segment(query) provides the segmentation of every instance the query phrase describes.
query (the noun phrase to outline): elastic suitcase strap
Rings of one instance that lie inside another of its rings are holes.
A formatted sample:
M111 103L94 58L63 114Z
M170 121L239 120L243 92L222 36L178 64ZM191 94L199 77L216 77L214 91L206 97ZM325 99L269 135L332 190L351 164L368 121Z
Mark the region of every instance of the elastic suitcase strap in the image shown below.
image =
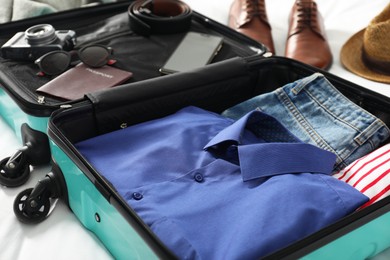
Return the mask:
M174 0L142 0L140 1L134 1L129 7L128 12L130 23L130 27L135 33L146 36L153 34L165 34L181 32L188 30L191 24L192 10L188 5L180 1Z

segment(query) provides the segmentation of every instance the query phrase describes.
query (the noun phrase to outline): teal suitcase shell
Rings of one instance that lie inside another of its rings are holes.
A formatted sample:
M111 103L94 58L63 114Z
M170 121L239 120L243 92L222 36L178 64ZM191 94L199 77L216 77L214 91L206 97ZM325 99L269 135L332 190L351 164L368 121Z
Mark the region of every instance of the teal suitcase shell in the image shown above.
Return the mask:
M235 58L194 71L176 74L148 80L110 90L93 93L87 95L90 102L75 104L68 108L57 110L50 118L48 131L53 156L63 173L68 190L69 204L73 211L83 224L101 239L115 258L122 259L138 258L143 259L172 259L174 253L168 250L118 194L115 190L76 149L74 144L82 140L119 129L123 127L167 115L187 105L193 105L216 112L220 112L229 107L255 95L271 91L285 84L318 71L317 69L283 57L265 57L260 55L244 58ZM351 214L331 225L301 240L264 258L267 259L313 259L317 260L340 259L365 259L376 255L390 246L390 198L386 198L358 212ZM357 104L383 119L386 124L390 125L390 99L328 73L320 70L335 87ZM82 122L85 126L82 132L73 130ZM113 243L113 238L121 243Z

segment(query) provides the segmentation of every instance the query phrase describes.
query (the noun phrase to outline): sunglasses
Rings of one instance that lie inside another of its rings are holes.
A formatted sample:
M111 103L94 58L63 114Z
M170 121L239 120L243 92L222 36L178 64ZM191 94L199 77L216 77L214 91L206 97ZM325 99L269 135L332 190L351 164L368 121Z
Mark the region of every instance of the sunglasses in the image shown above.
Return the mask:
M41 71L40 75L56 75L60 74L65 71L71 66L75 65L81 61L88 66L96 68L101 67L105 65L112 65L116 61L110 59L113 52L112 48L101 45L90 45L82 48L76 51L72 51L68 52L60 50L50 52L37 59L35 62L39 67Z

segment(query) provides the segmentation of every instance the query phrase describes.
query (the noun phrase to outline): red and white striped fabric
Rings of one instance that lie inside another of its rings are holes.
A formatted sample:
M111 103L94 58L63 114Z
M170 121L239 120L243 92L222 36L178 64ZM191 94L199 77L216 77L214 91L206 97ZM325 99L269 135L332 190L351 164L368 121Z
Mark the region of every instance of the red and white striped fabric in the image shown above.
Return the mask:
M344 181L357 189L371 199L360 208L366 207L383 198L390 195L390 144L386 145L381 147L361 158L356 160L338 173L334 174L333 176L338 179Z

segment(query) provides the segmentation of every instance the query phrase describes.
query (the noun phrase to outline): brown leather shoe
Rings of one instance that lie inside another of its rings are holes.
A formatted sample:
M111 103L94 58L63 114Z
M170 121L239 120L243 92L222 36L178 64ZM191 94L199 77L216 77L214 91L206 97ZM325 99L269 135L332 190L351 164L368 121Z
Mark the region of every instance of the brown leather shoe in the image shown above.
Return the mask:
M266 13L265 4L264 0L234 0L230 8L229 19L228 23L230 27L243 34L263 44L267 47L270 52L275 53L274 49L274 45L271 33L271 27L268 21Z
M286 57L292 58L316 67L323 69L327 69L331 66L332 60L332 56L329 45L326 38L322 16L317 9L317 4L312 0L296 0L296 1L291 11L289 21L289 29L285 52Z

